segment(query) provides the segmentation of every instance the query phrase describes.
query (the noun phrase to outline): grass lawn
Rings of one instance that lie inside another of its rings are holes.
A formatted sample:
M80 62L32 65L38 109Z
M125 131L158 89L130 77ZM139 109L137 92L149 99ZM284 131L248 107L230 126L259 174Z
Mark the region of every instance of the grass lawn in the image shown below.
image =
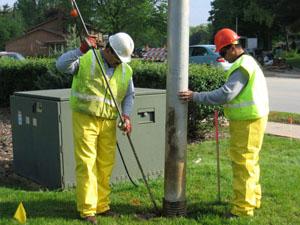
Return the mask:
M286 58L288 64L293 66L294 67L298 68L299 70L300 66L300 55L298 54L294 55L296 56L290 58Z
M152 224L181 225L205 224L214 225L223 224L271 225L300 224L300 151L300 140L284 138L266 135L261 156L261 177L263 192L262 209L256 210L254 218L243 218L227 219L222 216L231 209L229 203L232 194L231 183L231 168L226 149L228 145L228 139L223 139L220 144L221 158L221 204L216 203L217 196L216 175L215 144L213 140L198 144L190 144L188 148L187 187L188 216L184 218L153 218L149 220L142 220L135 217L135 213L145 213L150 211L152 207L145 188L141 183L137 189L129 183L114 185L111 197L113 210L117 211L123 215L119 218L97 218L101 225L128 225L141 224L148 225ZM17 224L12 218L19 202L22 201L27 212L28 219L26 224L35 225L67 225L86 224L77 219L74 190L64 191L56 191L34 190L20 183L16 185L3 185L1 180L0 187L0 225ZM149 182L160 208L163 195L163 178Z
M300 114L295 113L283 112L277 112L273 111L275 112L270 112L268 117L268 121L284 123L299 124L300 124Z

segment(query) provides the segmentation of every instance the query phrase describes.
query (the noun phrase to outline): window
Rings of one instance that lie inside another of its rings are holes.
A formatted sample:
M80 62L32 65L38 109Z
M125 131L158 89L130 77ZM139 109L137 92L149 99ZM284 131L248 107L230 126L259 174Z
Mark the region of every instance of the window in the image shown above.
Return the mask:
M192 47L192 52L191 56L204 56L208 54L207 50L205 48L201 47L194 47L193 49Z

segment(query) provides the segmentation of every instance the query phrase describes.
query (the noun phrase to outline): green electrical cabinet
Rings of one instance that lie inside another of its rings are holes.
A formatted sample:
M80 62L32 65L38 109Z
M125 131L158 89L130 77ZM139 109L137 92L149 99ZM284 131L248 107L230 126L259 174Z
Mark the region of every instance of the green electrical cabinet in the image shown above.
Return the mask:
M36 182L51 189L66 188L75 186L75 168L73 144L71 112L69 104L70 89L58 89L54 90L46 90L19 92L15 92L10 98L13 141L13 163L15 172L20 175ZM131 117L133 128L131 136L134 145L145 173L148 178L154 178L163 174L164 162L165 140L165 119L166 97L165 90L136 88L136 93L135 102ZM118 128L117 137L118 142L130 174L133 179L140 179L141 175L126 136L125 137ZM127 175L118 152L116 152L116 162L111 179L111 183L117 183L128 179Z

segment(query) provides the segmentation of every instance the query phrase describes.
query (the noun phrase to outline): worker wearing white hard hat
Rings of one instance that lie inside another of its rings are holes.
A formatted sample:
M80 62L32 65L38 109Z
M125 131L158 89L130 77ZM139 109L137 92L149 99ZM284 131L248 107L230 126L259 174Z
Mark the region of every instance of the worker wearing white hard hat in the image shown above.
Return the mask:
M127 63L131 61L131 54L133 53L134 47L134 43L131 37L126 33L119 32L121 33L118 33L109 37L109 43L118 57L123 63Z
M89 46L96 47L96 39L90 36L79 48L65 53L58 59L56 64L58 69L63 72L73 74L73 81L70 101L73 114L73 132L75 153L76 169L76 186L77 208L82 218L88 222L96 225L96 214L105 215L109 215L114 213L110 210L110 202L109 195L111 191L109 184L110 178L115 160L117 112L117 109L108 90L101 71L100 67L97 63L96 58ZM126 133L131 133L131 128L130 115L132 108L134 96L134 86L132 80L132 69L127 63L131 61L131 55L134 49L134 43L131 37L125 33L117 33L109 37L108 45L102 50L94 49L98 56L108 78L112 92L116 101L122 108L122 115L125 125L122 129Z

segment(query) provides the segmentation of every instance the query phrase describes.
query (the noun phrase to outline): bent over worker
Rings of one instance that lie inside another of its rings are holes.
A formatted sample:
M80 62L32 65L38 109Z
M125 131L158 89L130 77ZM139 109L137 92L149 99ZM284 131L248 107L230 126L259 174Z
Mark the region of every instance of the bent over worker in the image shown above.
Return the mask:
M255 208L259 208L261 203L261 187L259 181L260 168L258 162L269 111L268 94L266 82L264 75L260 67L253 57L246 54L238 41L239 37L235 32L227 28L224 28L217 32L214 40L217 52L233 65L226 73L227 82L218 89L208 92L194 92L189 90L178 93L181 100L188 101L192 100L196 102L204 104L219 105L223 104L225 116L229 119L230 127L230 156L232 161L233 179L233 188L234 192L233 207L229 216L253 216Z
M117 110L103 76L107 76L112 91L117 103L122 106L122 115L124 122L123 128L125 133L130 133L131 129L130 114L132 109L134 97L134 87L132 79L132 69L127 63L131 61L131 55L134 49L134 42L128 34L120 32L109 37L107 46L103 50L95 49L96 52L105 71L103 75L92 50L89 50L89 46L96 47L96 40L92 37L88 37L86 42L81 43L80 48L66 52L58 58L56 65L58 70L74 75L72 84L71 99L70 99L72 111L73 128L76 168L76 186L77 208L81 217L89 223L96 224L96 214L113 216L114 214L110 209L110 205L109 195L111 191L109 183L115 159L116 137Z

